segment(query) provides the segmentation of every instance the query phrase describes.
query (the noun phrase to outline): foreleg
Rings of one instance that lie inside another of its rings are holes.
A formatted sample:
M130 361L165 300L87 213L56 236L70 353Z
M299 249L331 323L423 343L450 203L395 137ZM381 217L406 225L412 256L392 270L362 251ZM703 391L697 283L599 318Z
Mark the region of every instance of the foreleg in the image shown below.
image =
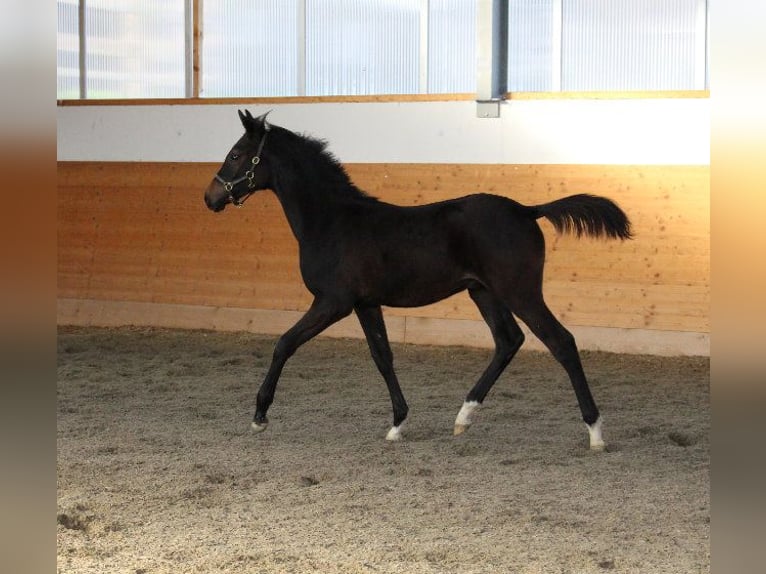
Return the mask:
M257 432L265 430L268 424L267 412L273 401L277 384L283 368L286 362L296 351L300 346L314 337L331 325L351 313L351 307L325 299L315 299L311 307L301 319L279 339L274 349L272 361L266 376L257 394L256 409L252 424L252 428Z

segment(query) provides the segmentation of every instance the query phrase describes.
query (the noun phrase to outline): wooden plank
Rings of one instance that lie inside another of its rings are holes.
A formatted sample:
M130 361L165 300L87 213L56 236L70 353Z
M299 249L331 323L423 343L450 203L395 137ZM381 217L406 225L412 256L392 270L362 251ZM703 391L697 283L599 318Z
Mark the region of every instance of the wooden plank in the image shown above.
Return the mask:
M198 198L201 203L205 187L212 181L221 163L144 162L76 162L59 162L57 172L59 187L81 187L84 194L89 197L103 187L119 188L143 186L184 190L185 197L191 197L190 189L198 189Z
M253 332L277 336L289 329L302 315L300 311L217 307L209 306L59 298L57 308L57 323L63 325L101 326L141 325L159 327ZM625 353L710 356L710 335L705 333L590 327L571 328L580 350L592 350ZM397 317L386 314L386 320L390 341L398 343L441 345L458 345L491 348L493 343L484 321L457 320L440 318ZM354 317L348 317L319 336L361 338L363 334ZM523 349L544 350L542 344L525 329L527 337Z
M244 97L186 98L171 98L115 99L57 100L57 106L100 106L181 105L227 105L231 104L242 105L288 104L295 103L368 103L391 102L421 102L466 101L475 100L477 94L471 93L447 93L445 94L395 94L361 95L317 96L280 96Z
M585 283L565 283L549 282L544 285L545 298L549 307L565 326L584 325L594 326L704 332L709 332L710 290L706 287L669 286L663 285L644 287L632 285ZM390 314L400 316L480 320L480 315L467 295L459 294L439 303L415 309L389 309Z
M710 90L636 90L634 91L572 91L550 92L510 92L505 95L506 99L518 100L585 99L680 99L706 99L710 97Z
M298 274L297 246L274 194L267 192L254 195L243 209L211 214L202 203L202 194L218 164L61 162L59 166L58 223L58 290L61 297L295 310L305 309L312 300ZM351 164L346 169L359 186L384 200L409 206L483 190L508 196L529 204L546 202L573 192L586 191L614 197L629 214L634 224L635 239L626 243L557 236L548 222L541 223L548 244L544 291L549 305L567 326L637 328L695 332L709 332L710 278L709 228L710 224L709 169L704 166L638 166ZM481 319L468 296L461 295L422 309L390 310L391 316L461 320Z
M476 100L476 93L433 94L352 95L348 96L299 96L277 97L230 97L202 98L196 92L194 98L171 98L159 99L155 98L135 99L71 99L57 100L57 106L128 106L151 105L225 105L232 104L245 105L249 104L260 105L271 103L348 103L370 102L457 101ZM676 99L710 98L710 90L657 90L655 91L600 91L576 92L572 91L556 92L507 92L505 98L511 100L588 99ZM197 63L194 72L198 74Z

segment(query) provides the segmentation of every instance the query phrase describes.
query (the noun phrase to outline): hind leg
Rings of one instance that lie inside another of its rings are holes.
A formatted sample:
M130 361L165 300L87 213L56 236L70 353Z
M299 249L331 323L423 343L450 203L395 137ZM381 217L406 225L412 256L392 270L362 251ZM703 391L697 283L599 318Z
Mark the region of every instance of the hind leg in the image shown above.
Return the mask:
M583 418L589 431L590 445L591 450L602 450L606 447L601 434L601 420L599 411L591 394L582 366L578 350L573 335L556 319L540 296L524 300L516 298L512 307L513 311L543 343L567 372L576 396Z
M501 301L484 288L469 289L469 294L479 309L491 332L495 343L495 353L490 364L475 385L469 392L455 422L454 431L455 436L461 434L467 430L472 422L471 418L473 413L483 402L486 396L500 375L510 362L523 343L524 339L523 333L512 315Z

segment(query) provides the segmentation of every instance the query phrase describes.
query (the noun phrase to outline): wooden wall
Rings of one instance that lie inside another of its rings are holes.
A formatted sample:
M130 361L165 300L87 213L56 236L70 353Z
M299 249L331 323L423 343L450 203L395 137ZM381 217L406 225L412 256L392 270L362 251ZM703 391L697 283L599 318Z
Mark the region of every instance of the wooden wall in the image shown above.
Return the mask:
M203 191L219 165L202 163L149 163L59 162L58 173L58 297L64 300L117 301L290 311L305 310L311 299L301 282L297 266L297 247L274 195L268 191L252 197L244 207L213 214L203 205ZM384 200L403 205L423 203L483 191L509 196L524 203L540 203L577 192L601 193L617 201L634 221L635 240L623 242L557 237L546 220L542 222L548 245L545 292L550 307L566 325L707 334L710 330L709 167L701 166L397 164L349 164L346 169L359 187ZM386 311L389 316L480 320L480 316L467 296L459 295L441 303L418 309Z

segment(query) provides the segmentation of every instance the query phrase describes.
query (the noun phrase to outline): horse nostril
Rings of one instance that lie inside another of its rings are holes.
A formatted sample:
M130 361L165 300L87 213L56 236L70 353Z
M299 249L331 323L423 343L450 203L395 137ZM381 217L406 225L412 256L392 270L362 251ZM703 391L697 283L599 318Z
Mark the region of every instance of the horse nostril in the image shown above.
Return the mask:
M223 210L225 206L225 202L216 202L210 199L207 194L204 197L205 204L209 210L217 213Z

